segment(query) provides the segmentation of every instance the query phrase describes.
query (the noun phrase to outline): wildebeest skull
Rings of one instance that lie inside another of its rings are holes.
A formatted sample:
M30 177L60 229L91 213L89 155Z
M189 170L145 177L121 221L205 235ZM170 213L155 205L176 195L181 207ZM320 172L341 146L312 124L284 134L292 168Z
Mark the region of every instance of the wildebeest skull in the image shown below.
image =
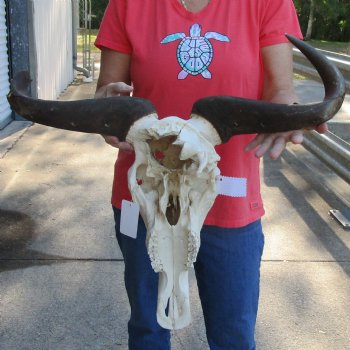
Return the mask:
M153 106L148 100L134 97L113 97L94 100L69 101L65 102L32 99L25 94L30 81L28 73L22 72L13 79L8 99L13 109L27 119L42 124L68 130L117 136L121 140L126 140L133 144L136 156L135 162L128 172L129 188L134 201L140 205L140 211L147 228L147 246L153 269L160 273L157 316L159 324L165 328L176 329L186 326L190 321L188 270L196 258L200 243L199 234L205 218L216 197L215 182L219 172L217 165L219 158L215 151L214 146L228 141L233 135L278 132L314 127L333 117L339 109L343 101L345 93L345 85L342 77L337 68L310 46L291 36L286 37L303 52L317 69L325 85L325 97L322 102L305 105L285 105L225 96L208 97L197 101L194 105L190 119L186 121L177 117L170 117L159 120Z
M140 204L141 213L147 228L147 247L153 269L159 273L159 283L157 317L159 324L166 328L175 329L184 327L191 321L188 288L188 270L192 265L196 258L200 243L199 234L205 218L216 197L215 186L215 181L220 172L216 165L219 157L216 153L213 145L220 140L204 136L206 131L213 131L208 136L216 132L211 125L200 120L196 122L195 118L188 122L177 117L169 117L158 121L154 115L134 123L127 136L127 140L133 143L136 155L135 161L128 174L129 187L134 201ZM168 316L165 312L169 303Z

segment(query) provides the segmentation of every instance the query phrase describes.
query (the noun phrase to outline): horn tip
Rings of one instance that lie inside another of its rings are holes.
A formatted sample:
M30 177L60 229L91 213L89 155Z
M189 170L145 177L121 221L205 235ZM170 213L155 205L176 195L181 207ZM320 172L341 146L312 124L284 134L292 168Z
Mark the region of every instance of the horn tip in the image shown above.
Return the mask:
M30 72L28 71L22 71L16 72L11 80L11 89L13 94L16 94L27 95L27 90L32 80L30 77Z

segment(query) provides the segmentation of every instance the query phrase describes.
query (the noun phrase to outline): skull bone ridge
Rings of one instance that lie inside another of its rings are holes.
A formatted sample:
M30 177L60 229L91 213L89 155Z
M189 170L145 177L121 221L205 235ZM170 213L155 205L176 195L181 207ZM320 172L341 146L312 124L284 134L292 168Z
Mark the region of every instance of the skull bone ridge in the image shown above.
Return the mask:
M196 259L200 244L200 233L204 220L216 197L215 183L217 177L220 173L217 164L220 158L214 148L214 138L207 136L216 132L210 124L196 118L187 121L177 117L168 117L158 121L157 115L150 115L136 122L131 128L126 139L133 144L135 151L135 161L128 174L128 182L133 201L139 204L141 213L147 229L146 245L153 269L159 274L157 317L158 322L162 327L170 329L178 329L187 326L191 321L189 297L188 271Z

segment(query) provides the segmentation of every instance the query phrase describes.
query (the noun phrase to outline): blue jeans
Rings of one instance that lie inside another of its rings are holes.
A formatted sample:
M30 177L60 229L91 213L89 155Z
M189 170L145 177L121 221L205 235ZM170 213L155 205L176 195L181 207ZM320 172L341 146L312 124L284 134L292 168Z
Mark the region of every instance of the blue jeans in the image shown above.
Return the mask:
M260 220L241 228L235 229L222 228L211 226L204 226L201 232L201 246L194 266L203 312L208 343L211 350L255 350L254 332L258 307L260 274L260 264L264 241ZM170 332L158 325L156 318L158 283L158 274L152 270L145 245L146 229L142 219L139 219L138 234L136 240L120 233L120 210L113 207L115 219L117 239L125 261L125 283L131 309L131 316L128 324L129 350L170 350Z

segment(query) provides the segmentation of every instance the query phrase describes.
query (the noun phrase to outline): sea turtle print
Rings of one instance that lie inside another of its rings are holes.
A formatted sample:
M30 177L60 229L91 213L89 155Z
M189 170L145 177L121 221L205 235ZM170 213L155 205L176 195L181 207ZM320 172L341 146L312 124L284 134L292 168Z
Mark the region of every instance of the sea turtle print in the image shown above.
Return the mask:
M198 24L193 24L190 29L190 36L186 36L186 33L180 32L168 35L161 41L161 44L166 44L177 40L181 40L177 49L177 60L183 70L178 75L178 79L185 79L189 74L195 76L201 74L206 79L211 79L211 74L208 68L213 59L213 47L209 40L209 39L213 39L224 42L230 42L230 39L225 35L215 32L208 32L201 36L201 26Z

